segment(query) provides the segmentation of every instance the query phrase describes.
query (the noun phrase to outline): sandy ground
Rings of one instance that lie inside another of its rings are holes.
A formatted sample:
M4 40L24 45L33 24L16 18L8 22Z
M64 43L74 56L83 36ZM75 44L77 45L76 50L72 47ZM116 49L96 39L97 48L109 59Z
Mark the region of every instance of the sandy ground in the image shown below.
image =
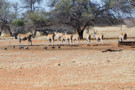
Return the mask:
M49 47L46 42L42 40L34 40L33 42L34 46L27 46L27 42L22 43L24 47L29 47L29 49L28 50L24 49L17 49L19 48L18 43L16 40L12 39L7 39L9 40L0 40L0 90L135 90L135 48L133 47L128 46L120 47L117 46L117 40L108 40L104 41L104 45L100 46L96 46L95 40L91 42L91 46L88 46L84 45L85 41L81 41L81 45L77 46L62 46L59 50L57 46L53 50L50 45ZM117 50L122 48L122 52L106 52L102 53L102 51L109 48ZM45 45L48 49L43 49L44 47ZM6 46L7 50L3 50ZM15 48L13 48L13 45L15 45Z

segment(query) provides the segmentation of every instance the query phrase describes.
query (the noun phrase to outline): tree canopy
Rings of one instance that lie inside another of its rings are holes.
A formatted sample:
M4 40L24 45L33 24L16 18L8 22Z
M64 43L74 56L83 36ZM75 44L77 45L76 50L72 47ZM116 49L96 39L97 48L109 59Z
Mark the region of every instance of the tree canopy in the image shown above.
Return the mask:
M54 8L53 9L51 12L52 16L57 20L54 20L58 23L62 23L69 25L73 27L77 30L80 35L81 36L84 30L87 26L93 26L98 25L102 26L107 25L112 25L120 23L120 21L122 22L120 17L122 17L122 14L129 14L131 13L131 9L130 2L129 2L126 0L101 0L102 4L100 4L93 2L90 0L50 0L50 7ZM80 37L80 38L84 38L82 37Z
M28 9L29 11L34 12L36 9L41 8L37 5L35 4L39 4L44 0L20 0L22 3L22 8Z
M14 19L11 23L13 24L11 25L20 26L24 26L24 21L21 19Z
M81 39L82 37L83 39L82 35L83 31L88 27L98 26L115 25L124 24L123 19L129 17L133 17L133 12L135 9L135 1L133 0L100 0L100 3L98 3L93 0L48 0L48 6L51 8L50 11L46 12L40 5L43 1L44 0L19 0L21 1L21 5L20 5L17 3L11 3L5 0L0 0L0 25L1 29L5 28L9 28L10 31L10 26L14 25L18 25L17 26L22 24L21 20L23 20L24 24L24 27L29 27L35 30L38 28L46 27L51 26L55 26L58 28L63 25L71 27L76 31L77 31ZM26 10L21 13L20 9L22 8ZM20 18L22 19L17 19Z

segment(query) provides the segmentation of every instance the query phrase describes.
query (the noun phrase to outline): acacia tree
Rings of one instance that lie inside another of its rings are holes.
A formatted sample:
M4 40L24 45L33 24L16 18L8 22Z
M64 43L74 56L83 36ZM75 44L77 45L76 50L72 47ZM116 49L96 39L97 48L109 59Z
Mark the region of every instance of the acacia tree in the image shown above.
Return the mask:
M22 15L24 15L25 29L27 31L35 31L37 28L45 26L47 19L46 21L47 16L46 18L46 13L43 11L42 11L40 6L39 6L43 0L20 0L22 3L22 8L25 8L27 11Z
M47 12L40 10L33 12L27 12L26 16L25 14L25 20L24 18L25 24L25 30L30 31L34 33L37 31L35 30L43 29L45 27L50 25L50 23L48 22L50 22L49 18L49 14Z
M10 3L4 0L0 0L0 23L1 33L3 29L4 30L7 29L12 36L12 33L10 28L10 24L13 19L13 16L10 10L11 6Z
M132 10L130 2L130 0L101 0L105 3L108 3L109 8L111 8L111 10L117 19L117 20L121 21L119 23L121 27L121 31L122 30L123 18L124 17L131 16L129 15L133 12L131 12Z
M18 3L16 2L17 3L13 3L11 4L13 13L15 19L18 18L20 10L20 7Z
M33 12L37 9L42 7L37 6L44 0L19 0L21 1L23 5L22 8L28 9L29 11Z
M17 19L12 20L11 25L12 25L14 29L14 33L24 32L23 31L24 26L24 22L21 18L17 18Z
M93 20L94 16L93 18L92 8L93 8L96 6L89 1L91 0L53 0L50 5L50 6L54 8L55 9L51 11L52 17L57 20L54 20L58 23L69 25L73 27L75 29L76 29L81 39L82 37L83 39L83 32L86 27L90 24L92 24L92 21L95 21Z
M50 6L54 9L51 12L53 17L56 19L57 23L60 23L69 25L75 28L77 31L81 39L82 37L83 39L83 33L84 29L88 26L101 25L109 25L121 23L122 22L118 22L121 21L120 17L119 16L118 18L116 12L123 13L132 13L129 11L131 11L129 2L125 0L101 0L102 4L103 5L95 3L90 0L50 0Z
M103 17L104 19L109 15L106 15L111 13L108 12L109 8L106 8L107 3L104 3L106 4L102 6L98 4L94 3L89 0L54 0L51 2L51 6L53 6L54 10L52 11L53 17L54 15L56 19L57 17L57 22L66 24L71 26L76 29L81 39L83 38L83 32L87 26L93 26L98 23L102 21Z

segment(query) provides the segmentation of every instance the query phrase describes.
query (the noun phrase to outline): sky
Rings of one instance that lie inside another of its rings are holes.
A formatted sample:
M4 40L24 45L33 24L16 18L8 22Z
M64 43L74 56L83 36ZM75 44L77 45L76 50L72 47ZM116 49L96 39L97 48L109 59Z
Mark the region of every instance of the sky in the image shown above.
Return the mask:
M47 1L49 0L43 0L42 4L41 2L41 7L45 7L44 8L45 11L49 11L49 7L47 5ZM12 3L18 2L19 4L20 2L20 0L7 0ZM101 3L101 0L91 0L97 3ZM133 13L133 16L135 16L135 13ZM25 10L24 11L25 13Z
M43 0L42 5L41 3L42 8L43 6L45 10L48 11L49 11L49 7L47 7L47 1L49 0ZM9 1L12 3L13 3L17 2L20 3L20 0L6 0ZM100 3L100 0L91 0L98 3Z
M47 0L43 0L43 2L41 4L42 8L43 6L45 10L48 11L49 11L49 7L47 7ZM20 5L20 0L6 0L12 3L18 2Z

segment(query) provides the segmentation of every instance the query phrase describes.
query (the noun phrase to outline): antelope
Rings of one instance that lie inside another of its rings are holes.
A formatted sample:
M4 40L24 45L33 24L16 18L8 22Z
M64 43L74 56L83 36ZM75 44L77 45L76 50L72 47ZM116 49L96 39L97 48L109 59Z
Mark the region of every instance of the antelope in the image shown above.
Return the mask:
M77 41L77 45L79 45L80 39L79 35L73 35L72 37L73 43L74 46L75 42L76 41Z
M98 45L103 44L103 39L104 35L102 34L97 34L97 31L94 30L94 35L98 43Z
M89 30L88 32L87 30L86 35L87 46L90 46L90 42L91 36L89 33Z
M15 35L15 39L18 39L19 41L20 46L21 44L22 39L23 41L28 40L28 45L30 41L32 47L32 42L31 37L35 37L34 36L32 33L28 33L26 34L19 34Z
M61 37L61 41L62 43L65 42L64 45L66 45L66 35L65 34Z
M70 34L65 33L62 38L63 39L65 40L65 45L67 41L67 45L71 45L72 43L72 36L74 35Z
M53 46L54 40L54 34L48 34L47 38L50 46L51 44L51 42Z
M122 32L119 37L119 41L123 42L121 41L126 40L127 40L127 33L123 32Z
M55 31L54 35L55 34L57 41L57 45L60 45L60 40L63 35L63 33L56 33Z

